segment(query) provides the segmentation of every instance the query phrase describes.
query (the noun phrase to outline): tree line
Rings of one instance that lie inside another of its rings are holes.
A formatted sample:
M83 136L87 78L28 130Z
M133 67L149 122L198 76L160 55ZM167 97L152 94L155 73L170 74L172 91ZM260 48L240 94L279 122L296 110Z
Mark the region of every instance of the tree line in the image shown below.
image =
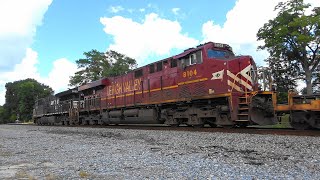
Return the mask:
M13 122L16 120L31 120L32 116L33 107L36 99L44 97L54 93L53 92L52 88L44 84L42 84L33 79L24 79L26 80L21 80L13 82L6 83L5 87L6 89L5 100L5 104L0 107L0 123L4 123Z
M263 45L259 46L258 49L269 51L269 56L266 60L268 67L268 77L272 80L272 84L278 92L286 92L291 89L296 89L298 80L303 80L307 87L300 93L311 94L320 91L320 76L319 72L320 52L320 7L314 8L310 13L306 13L311 4L307 4L302 0L289 0L291 1L281 2L274 8L278 13L276 17L270 20L261 27L257 33L257 40L263 41ZM79 86L99 79L103 77L115 76L126 73L137 67L136 60L125 55L111 50L104 53L94 49L83 53L84 57L76 60L78 70L74 75L70 77L69 86ZM52 88L33 79L28 79L19 81L6 83L6 100L4 105L0 107L0 123L12 122L18 118L23 121L31 119L34 103L37 98L41 98L53 93ZM287 97L282 95L282 99Z

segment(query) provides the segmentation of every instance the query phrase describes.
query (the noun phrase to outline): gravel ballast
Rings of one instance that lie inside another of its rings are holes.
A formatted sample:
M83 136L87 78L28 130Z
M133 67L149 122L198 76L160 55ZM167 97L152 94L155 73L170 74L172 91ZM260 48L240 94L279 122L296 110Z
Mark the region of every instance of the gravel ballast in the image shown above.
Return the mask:
M0 125L0 179L77 179L81 178L92 179L214 179L218 178L243 179L320 179L320 142L319 137L262 135L252 134L191 132L181 131L144 130L122 129L38 126L16 125Z

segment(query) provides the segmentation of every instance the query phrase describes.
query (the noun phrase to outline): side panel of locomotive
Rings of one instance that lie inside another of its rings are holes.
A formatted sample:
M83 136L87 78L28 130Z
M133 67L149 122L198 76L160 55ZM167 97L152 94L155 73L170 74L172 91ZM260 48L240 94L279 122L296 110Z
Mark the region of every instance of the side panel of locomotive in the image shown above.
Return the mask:
M67 91L56 95L59 100L58 107L63 104L69 106L67 111L57 111L36 116L39 122L45 122L47 117L53 117L55 124L59 123L64 125L75 124L121 124L140 123L144 124L163 123L171 125L188 124L186 125L200 126L207 124L212 126L221 125L247 125L251 123L264 124L273 123L272 114L264 119L264 107L259 104L268 104L269 94L262 94L257 92L257 85L254 72L256 68L254 62L250 56L244 56L236 57L229 46L224 44L219 44L210 42L187 50L181 54L159 61L155 62L132 71L120 76L105 78L98 80L77 88L77 93ZM251 103L254 99L256 103Z
M257 86L254 84L252 70L255 66L251 57L247 56L239 57L235 57L227 45L208 43L195 48L189 49L179 55L156 62L140 68L121 76L113 77L93 82L78 88L79 92L84 96L84 107L80 109L80 122L87 124L95 124L104 123L108 124L135 123L163 123L174 125L182 124L197 125L201 125L208 123L213 126L218 125L233 125L236 120L245 121L238 116L239 98L245 93L257 90ZM246 123L250 122L249 115L247 115Z
M39 125L52 124L55 122L55 117L51 117L52 114L56 111L56 107L58 103L57 99L53 96L52 95L50 96L36 100L33 112L33 119L34 123Z

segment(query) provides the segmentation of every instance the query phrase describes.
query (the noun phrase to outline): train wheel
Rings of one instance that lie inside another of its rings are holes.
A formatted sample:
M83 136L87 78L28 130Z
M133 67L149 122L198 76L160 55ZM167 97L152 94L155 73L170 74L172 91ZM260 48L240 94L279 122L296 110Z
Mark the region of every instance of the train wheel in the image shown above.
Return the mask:
M171 127L179 127L180 124L170 124Z
M245 128L249 125L246 123L238 123L240 124L236 124L236 127L243 128Z
M208 123L210 127L215 128L217 127L217 125L213 123Z
M196 124L198 125L193 125L194 128L203 128L204 126L204 124Z
M300 123L302 122L290 122L290 124L294 129L299 130L305 130L310 128L310 125L306 122Z
M294 129L299 130L305 130L310 128L311 127L309 123L308 122L308 113L306 112L293 112L292 114L291 112L290 119L290 124Z
M320 114L317 112L310 112L308 113L309 115L309 119L308 121L311 127L316 129L320 129Z
M225 129L231 129L235 128L235 125L218 125L221 127Z

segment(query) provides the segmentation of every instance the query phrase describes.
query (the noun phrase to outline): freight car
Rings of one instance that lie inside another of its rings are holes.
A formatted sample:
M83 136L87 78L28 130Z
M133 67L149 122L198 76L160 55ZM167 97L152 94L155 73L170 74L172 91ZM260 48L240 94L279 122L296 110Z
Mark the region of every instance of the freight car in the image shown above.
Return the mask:
M277 113L280 117L285 114L289 114L290 116L289 115L290 124L294 129L303 130L311 128L320 129L320 94L306 95L299 95L293 91L289 91L291 92L288 92L288 103L286 104L276 104L276 98L274 95L273 101L275 104L275 109Z
M273 92L259 91L255 63L251 56L235 56L230 46L225 44L209 42L193 48L190 48L179 54L138 68L120 76L103 78L79 87L59 93L54 97L38 100L35 106L34 117L35 124L53 124L70 125L95 124L99 125L106 124L164 124L175 126L182 124L198 127L208 124L213 127L218 126L245 126L253 124L264 125L274 124L278 122L276 116L273 100Z

